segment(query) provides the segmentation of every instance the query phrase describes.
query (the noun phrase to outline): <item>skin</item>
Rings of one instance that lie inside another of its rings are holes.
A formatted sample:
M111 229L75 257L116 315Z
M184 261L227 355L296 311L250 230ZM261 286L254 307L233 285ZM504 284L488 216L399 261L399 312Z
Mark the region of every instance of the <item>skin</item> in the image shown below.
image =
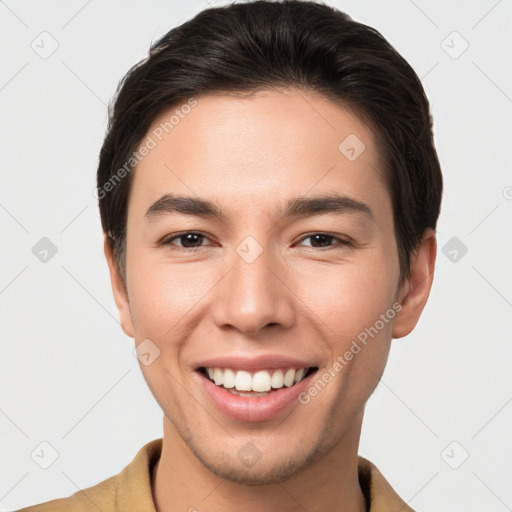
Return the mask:
M435 232L429 228L411 258L411 276L401 285L390 195L382 179L383 165L373 131L350 110L312 93L291 89L261 91L247 98L230 95L200 95L197 106L141 161L135 172L128 206L126 291L107 241L104 248L123 331L138 344L147 337L161 350L158 358L140 369L164 413L164 440L161 458L153 474L154 500L158 511L196 510L294 511L301 507L306 510L364 511L365 506L357 475L357 452L365 404L384 370L392 338L404 337L414 329L430 293L436 252ZM364 330L374 324L395 302L403 309L306 405L294 404L291 410L273 419L257 423L235 421L216 409L201 389L193 365L201 358L228 355L280 354L315 361L321 376ZM326 214L280 219L275 210L292 197L343 194L368 204L373 213L373 221L360 213ZM225 213L224 220L172 213L149 219L144 216L149 206L166 193L184 194L212 201ZM364 142L366 150L354 161L349 161L337 147L351 133ZM249 265L235 249L249 235L261 245L262 254ZM196 252L185 246L186 240L174 239L171 245L158 245L158 241L186 231L201 232ZM250 441L262 455L253 468L242 464L236 453ZM322 232L353 242L351 247L332 239L319 246L310 236Z

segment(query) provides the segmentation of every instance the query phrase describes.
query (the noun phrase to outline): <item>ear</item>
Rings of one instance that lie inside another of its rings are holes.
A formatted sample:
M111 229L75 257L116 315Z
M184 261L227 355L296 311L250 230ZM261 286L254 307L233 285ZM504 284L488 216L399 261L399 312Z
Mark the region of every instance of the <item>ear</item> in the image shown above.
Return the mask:
M402 306L401 310L395 317L392 333L392 338L400 338L409 334L415 327L420 317L429 296L433 280L434 269L437 247L436 235L434 229L428 228L424 233L422 240L419 245L410 256L410 276L402 286L399 291L398 299Z
M108 241L106 234L104 234L104 252L107 262L109 270L112 289L115 301L119 314L122 329L127 336L134 338L134 330L131 316L130 307L126 290L114 256L113 248Z

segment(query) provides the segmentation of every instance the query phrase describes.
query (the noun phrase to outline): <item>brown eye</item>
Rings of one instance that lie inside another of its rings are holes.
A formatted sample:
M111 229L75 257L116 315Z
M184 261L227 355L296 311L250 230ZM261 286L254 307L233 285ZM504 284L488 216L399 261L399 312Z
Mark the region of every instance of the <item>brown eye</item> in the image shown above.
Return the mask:
M332 235L325 233L313 233L302 238L302 241L309 239L312 241L309 246L315 249L330 248L334 248L338 245L351 246L352 244L348 241ZM333 246L333 241L335 243Z
M188 249L193 249L201 247L203 244L202 242L207 239L205 236L199 233L193 232L186 232L172 237L164 241L162 245L176 245L181 248ZM179 241L179 243L175 243L175 241Z

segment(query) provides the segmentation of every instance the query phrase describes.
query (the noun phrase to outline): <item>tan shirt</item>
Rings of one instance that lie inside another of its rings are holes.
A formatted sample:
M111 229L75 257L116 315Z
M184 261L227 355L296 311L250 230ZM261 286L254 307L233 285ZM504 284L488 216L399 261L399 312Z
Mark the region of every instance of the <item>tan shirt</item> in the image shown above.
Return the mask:
M109 478L96 485L77 492L69 497L55 500L23 509L17 512L98 512L98 510L105 512L156 512L152 496L151 485L151 476L153 467L160 457L163 439L159 438L152 441L143 446L132 461L119 474ZM370 505L370 512L414 512L396 493L376 467L369 461L359 456L358 467L360 485Z

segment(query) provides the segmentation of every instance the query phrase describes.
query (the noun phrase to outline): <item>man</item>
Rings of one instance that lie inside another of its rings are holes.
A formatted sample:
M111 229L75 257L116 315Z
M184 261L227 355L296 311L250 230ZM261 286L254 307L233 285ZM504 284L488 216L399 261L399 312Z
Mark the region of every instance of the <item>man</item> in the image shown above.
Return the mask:
M223 511L411 511L374 465L357 454L365 404L383 374L392 338L404 337L414 329L430 293L436 252L436 226L442 194L442 177L433 141L428 102L416 73L376 31L327 6L295 0L283 2L256 2L209 9L162 37L151 49L148 57L130 70L118 89L98 167L98 196L112 286L124 333L134 338L144 378L164 413L164 436L147 444L120 474L71 496L24 510L29 511Z

